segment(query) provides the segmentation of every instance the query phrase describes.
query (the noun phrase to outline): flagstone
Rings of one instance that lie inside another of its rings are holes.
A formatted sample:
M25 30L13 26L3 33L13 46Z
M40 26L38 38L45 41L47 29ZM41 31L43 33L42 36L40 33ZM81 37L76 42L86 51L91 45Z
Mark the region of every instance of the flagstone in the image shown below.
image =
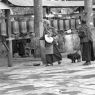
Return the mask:
M88 66L83 66L77 63L74 64L68 63L64 65L64 63L61 64L63 65L54 64L54 66L45 67L43 66L36 67L30 66L27 65L27 66L24 65L15 67L13 70L13 68L11 69L1 71L0 76L0 95L95 95L95 64L93 63L92 65Z

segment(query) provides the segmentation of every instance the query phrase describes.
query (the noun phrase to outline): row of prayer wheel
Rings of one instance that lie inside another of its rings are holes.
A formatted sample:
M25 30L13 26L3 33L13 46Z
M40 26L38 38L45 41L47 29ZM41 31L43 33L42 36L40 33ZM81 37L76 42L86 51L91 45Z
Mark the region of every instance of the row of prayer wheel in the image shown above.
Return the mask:
M80 22L79 19L78 19L72 18L74 19L63 19L51 20L51 26L56 28L58 30L66 30L64 31L71 29L77 29L78 26Z
M11 22L11 28L10 26L11 30L11 33L14 34L23 33L24 34L28 32L34 32L34 25L33 21L24 21L20 22L16 21L12 21L14 22ZM0 35L4 36L8 36L7 35L6 23L0 23Z
M23 21L17 22L19 21L15 21L11 22L11 30L12 34L13 34L24 33L22 34L29 32L34 32L34 22L32 21ZM55 19L50 21L51 22L51 26L56 28L58 30L65 30L72 29L76 29L79 23L78 19L63 20L57 19L56 21ZM6 29L7 31L6 27L6 23L0 23L0 35L5 36L7 35Z

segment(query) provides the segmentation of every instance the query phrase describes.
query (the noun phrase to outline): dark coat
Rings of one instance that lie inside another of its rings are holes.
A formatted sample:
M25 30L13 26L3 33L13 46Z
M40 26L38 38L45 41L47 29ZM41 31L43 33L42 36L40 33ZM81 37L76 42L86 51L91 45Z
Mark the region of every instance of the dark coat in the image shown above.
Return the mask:
M92 41L88 41L90 42L81 43L81 49L82 57L82 61L94 61L94 54L93 45Z
M82 43L92 41L92 35L90 29L86 24L82 24L80 28L79 27L79 32L78 32L80 39L80 43Z
M80 39L80 43L82 56L82 60L85 61L91 61L92 60L93 62L94 58L94 54L93 50L94 52L93 47L93 43L92 34L89 27L85 24L81 25L81 27L79 28L79 32L78 32Z
M44 33L43 37L40 38L40 40L44 40L44 41L45 51L44 49L45 54L53 54L53 43L47 43L45 40L45 35Z
M53 54L54 53L53 50L53 43L47 43L45 40L45 54Z

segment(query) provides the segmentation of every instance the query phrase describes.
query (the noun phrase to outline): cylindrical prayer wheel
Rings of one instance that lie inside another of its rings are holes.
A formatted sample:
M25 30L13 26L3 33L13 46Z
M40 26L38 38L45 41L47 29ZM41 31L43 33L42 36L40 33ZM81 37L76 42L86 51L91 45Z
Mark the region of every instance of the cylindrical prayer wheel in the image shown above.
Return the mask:
M12 24L12 33L14 34L18 34L19 32L19 22L15 21L14 21L10 24Z
M58 20L54 20L53 22L53 26L58 30Z
M66 27L65 25L67 31L68 29L69 31L70 27L69 20L65 20L65 23Z
M80 19L75 19L75 25L76 23L75 27L77 30L77 27L78 29L80 22L81 24Z
M34 21L31 20L27 22L27 31L30 32L34 32Z
M27 33L27 22L25 21L21 21L20 24L20 32L24 34Z
M63 25L63 20L60 20L59 22L59 26L60 30L64 30Z
M75 23L76 25L75 20L75 19L71 19L71 29L75 29Z
M4 22L2 23L0 23L0 35L5 36L7 36L6 25L6 23Z

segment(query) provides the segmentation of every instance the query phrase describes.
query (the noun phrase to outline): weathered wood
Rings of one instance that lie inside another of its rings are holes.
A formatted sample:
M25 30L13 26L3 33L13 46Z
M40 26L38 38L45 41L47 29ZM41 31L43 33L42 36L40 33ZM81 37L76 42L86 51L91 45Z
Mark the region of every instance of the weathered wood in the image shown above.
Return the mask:
M84 0L85 8L85 10L86 14L84 18L86 18L87 23L89 27L93 27L93 8L92 10L93 4L93 0Z
M40 37L44 36L43 35L43 11L42 4L42 0L34 0L34 30L37 42L38 43L40 44L35 44L38 46L35 46L39 48L36 48L36 52L35 52L37 57L38 56L40 55L41 57L41 59L42 61L44 65L46 61L45 56L45 52L42 51L45 49L44 41L40 40L39 42Z
M8 67L12 67L12 44L11 31L11 23L9 19L10 11L11 10L5 10L5 13L7 17L6 22L6 26L7 30L8 40L7 44L9 49L8 52Z
M36 41L35 45L36 43L35 47L36 45L35 56L38 57L40 56L40 47L39 43L40 33L40 26L42 16L41 18L42 13L41 10L42 10L41 7L40 3L42 3L40 1L42 0L34 0L34 30L36 39L34 40L36 40L35 43Z
M7 44L9 49L8 52L8 67L11 67L12 65L12 45L11 32L11 24L9 18L10 14L10 10L8 9L6 9L5 12L5 17L7 17L6 21L5 19L6 25L6 26L8 38ZM8 0L3 0L4 3L8 4Z
M42 0L42 6L46 6L57 7L63 7L63 6L67 7L68 5L68 7L73 6L84 6L84 2L82 1L69 1L55 0ZM16 0L16 3L15 0L8 0L15 5L20 6L35 6L33 2L33 0L28 0L30 1L26 0ZM34 0L34 1L35 1L36 0ZM39 1L40 0L38 0L38 1Z
M85 10L86 14L85 19L86 17L87 24L91 30L93 42L93 47L94 55L95 57L95 29L93 23L93 12L92 8L93 2L95 0L84 0L85 2Z

